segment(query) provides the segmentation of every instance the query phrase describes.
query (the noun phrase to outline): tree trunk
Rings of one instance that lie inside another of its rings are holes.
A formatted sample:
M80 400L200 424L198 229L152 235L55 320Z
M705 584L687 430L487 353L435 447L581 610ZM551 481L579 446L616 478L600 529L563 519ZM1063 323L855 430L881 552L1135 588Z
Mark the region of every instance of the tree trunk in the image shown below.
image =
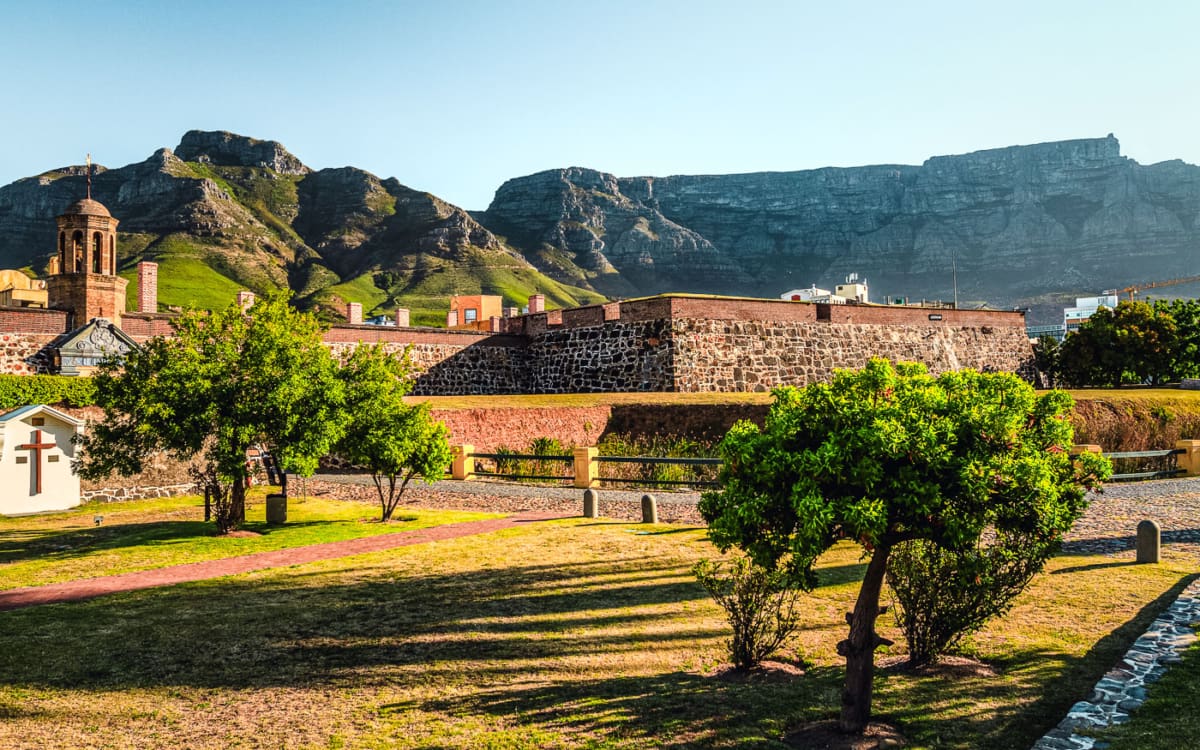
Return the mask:
M861 734L869 724L873 689L874 651L882 641L874 630L879 611L879 601L891 544L881 544L873 553L853 611L850 617L850 633L848 639L838 644L838 653L846 657L846 674L839 725L839 729L846 733Z
M229 528L233 530L245 522L245 484L244 479L236 479L232 484L229 517Z

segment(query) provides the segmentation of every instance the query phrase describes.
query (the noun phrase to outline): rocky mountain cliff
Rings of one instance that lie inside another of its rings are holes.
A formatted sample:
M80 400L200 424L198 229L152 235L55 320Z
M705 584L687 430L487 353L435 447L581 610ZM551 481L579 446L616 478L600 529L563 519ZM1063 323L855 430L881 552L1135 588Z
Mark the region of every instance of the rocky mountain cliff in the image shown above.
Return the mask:
M548 273L555 273L554 263L537 259L571 258L584 267L621 277L642 291L672 288L769 296L812 283L829 288L853 271L867 278L877 299L883 294L951 299L955 269L960 299L1006 305L1024 303L1057 293L1084 295L1137 282L1196 274L1200 252L1200 168L1177 161L1144 166L1121 156L1117 139L1110 137L1011 147L929 159L921 166L891 165L732 175L618 178L591 170L573 168L535 174L504 183L481 222L505 236Z
M414 322L443 322L450 294L502 294L510 305L521 305L534 291L544 293L551 304L565 306L601 300L592 290L572 288L549 279L462 209L388 179L355 168L311 170L280 144L222 132L190 131L175 150L161 149L144 162L115 169L97 168L91 193L120 220L119 253L123 274L132 278L136 262L145 258L160 263L160 301L165 305L225 306L240 287L261 291L290 286L302 304L339 312L347 301L361 302L368 313L387 313L401 305L412 309ZM55 216L86 192L84 168L68 166L0 188L0 267L26 267L41 275L55 249Z
M359 301L373 314L410 306L417 322L441 321L450 294L495 293L518 306L536 291L558 306L670 291L768 296L811 284L830 288L852 272L868 278L874 297L950 299L956 286L964 304L1025 305L1196 273L1200 247L1200 167L1174 161L1145 166L1122 156L1115 137L1018 146L929 159L920 166L888 165L755 174L621 178L586 168L555 169L504 182L487 210L473 214L431 195L352 167L312 171L280 144L222 132L190 131L174 150L160 149L143 162L115 169L97 168L92 193L121 220L120 254L126 276L143 257L160 263L160 300L169 305L221 306L239 289L293 288L302 304L337 311L345 301ZM0 266L43 272L54 250L54 217L84 193L84 169L73 165L0 187ZM1163 293L1196 291L1181 287Z

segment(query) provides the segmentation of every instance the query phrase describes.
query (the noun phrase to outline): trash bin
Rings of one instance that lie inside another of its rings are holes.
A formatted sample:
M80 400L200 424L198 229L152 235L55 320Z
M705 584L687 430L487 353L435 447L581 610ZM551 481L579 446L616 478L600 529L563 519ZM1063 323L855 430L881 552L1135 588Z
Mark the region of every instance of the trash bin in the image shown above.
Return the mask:
M287 518L287 499L286 495L280 494L268 494L266 498L266 522L269 524L281 524L286 522Z

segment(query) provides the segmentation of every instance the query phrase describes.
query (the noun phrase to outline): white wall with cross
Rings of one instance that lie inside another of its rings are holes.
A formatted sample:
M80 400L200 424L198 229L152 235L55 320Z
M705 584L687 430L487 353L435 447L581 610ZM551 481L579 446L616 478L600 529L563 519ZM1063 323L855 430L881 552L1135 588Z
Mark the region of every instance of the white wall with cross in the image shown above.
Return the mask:
M83 421L44 405L31 405L0 415L0 515L14 515L67 509L80 504L80 480L71 467L77 449L72 439L83 431Z

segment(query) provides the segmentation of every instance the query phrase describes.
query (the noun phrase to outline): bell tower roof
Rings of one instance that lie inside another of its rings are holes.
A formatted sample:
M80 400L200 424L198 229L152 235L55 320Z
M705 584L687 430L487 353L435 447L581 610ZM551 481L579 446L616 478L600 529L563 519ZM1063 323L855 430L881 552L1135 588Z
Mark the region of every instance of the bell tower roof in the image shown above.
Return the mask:
M111 218L111 214L107 208L99 202L90 198L83 198L70 205L64 212L62 216L76 215L97 216Z

